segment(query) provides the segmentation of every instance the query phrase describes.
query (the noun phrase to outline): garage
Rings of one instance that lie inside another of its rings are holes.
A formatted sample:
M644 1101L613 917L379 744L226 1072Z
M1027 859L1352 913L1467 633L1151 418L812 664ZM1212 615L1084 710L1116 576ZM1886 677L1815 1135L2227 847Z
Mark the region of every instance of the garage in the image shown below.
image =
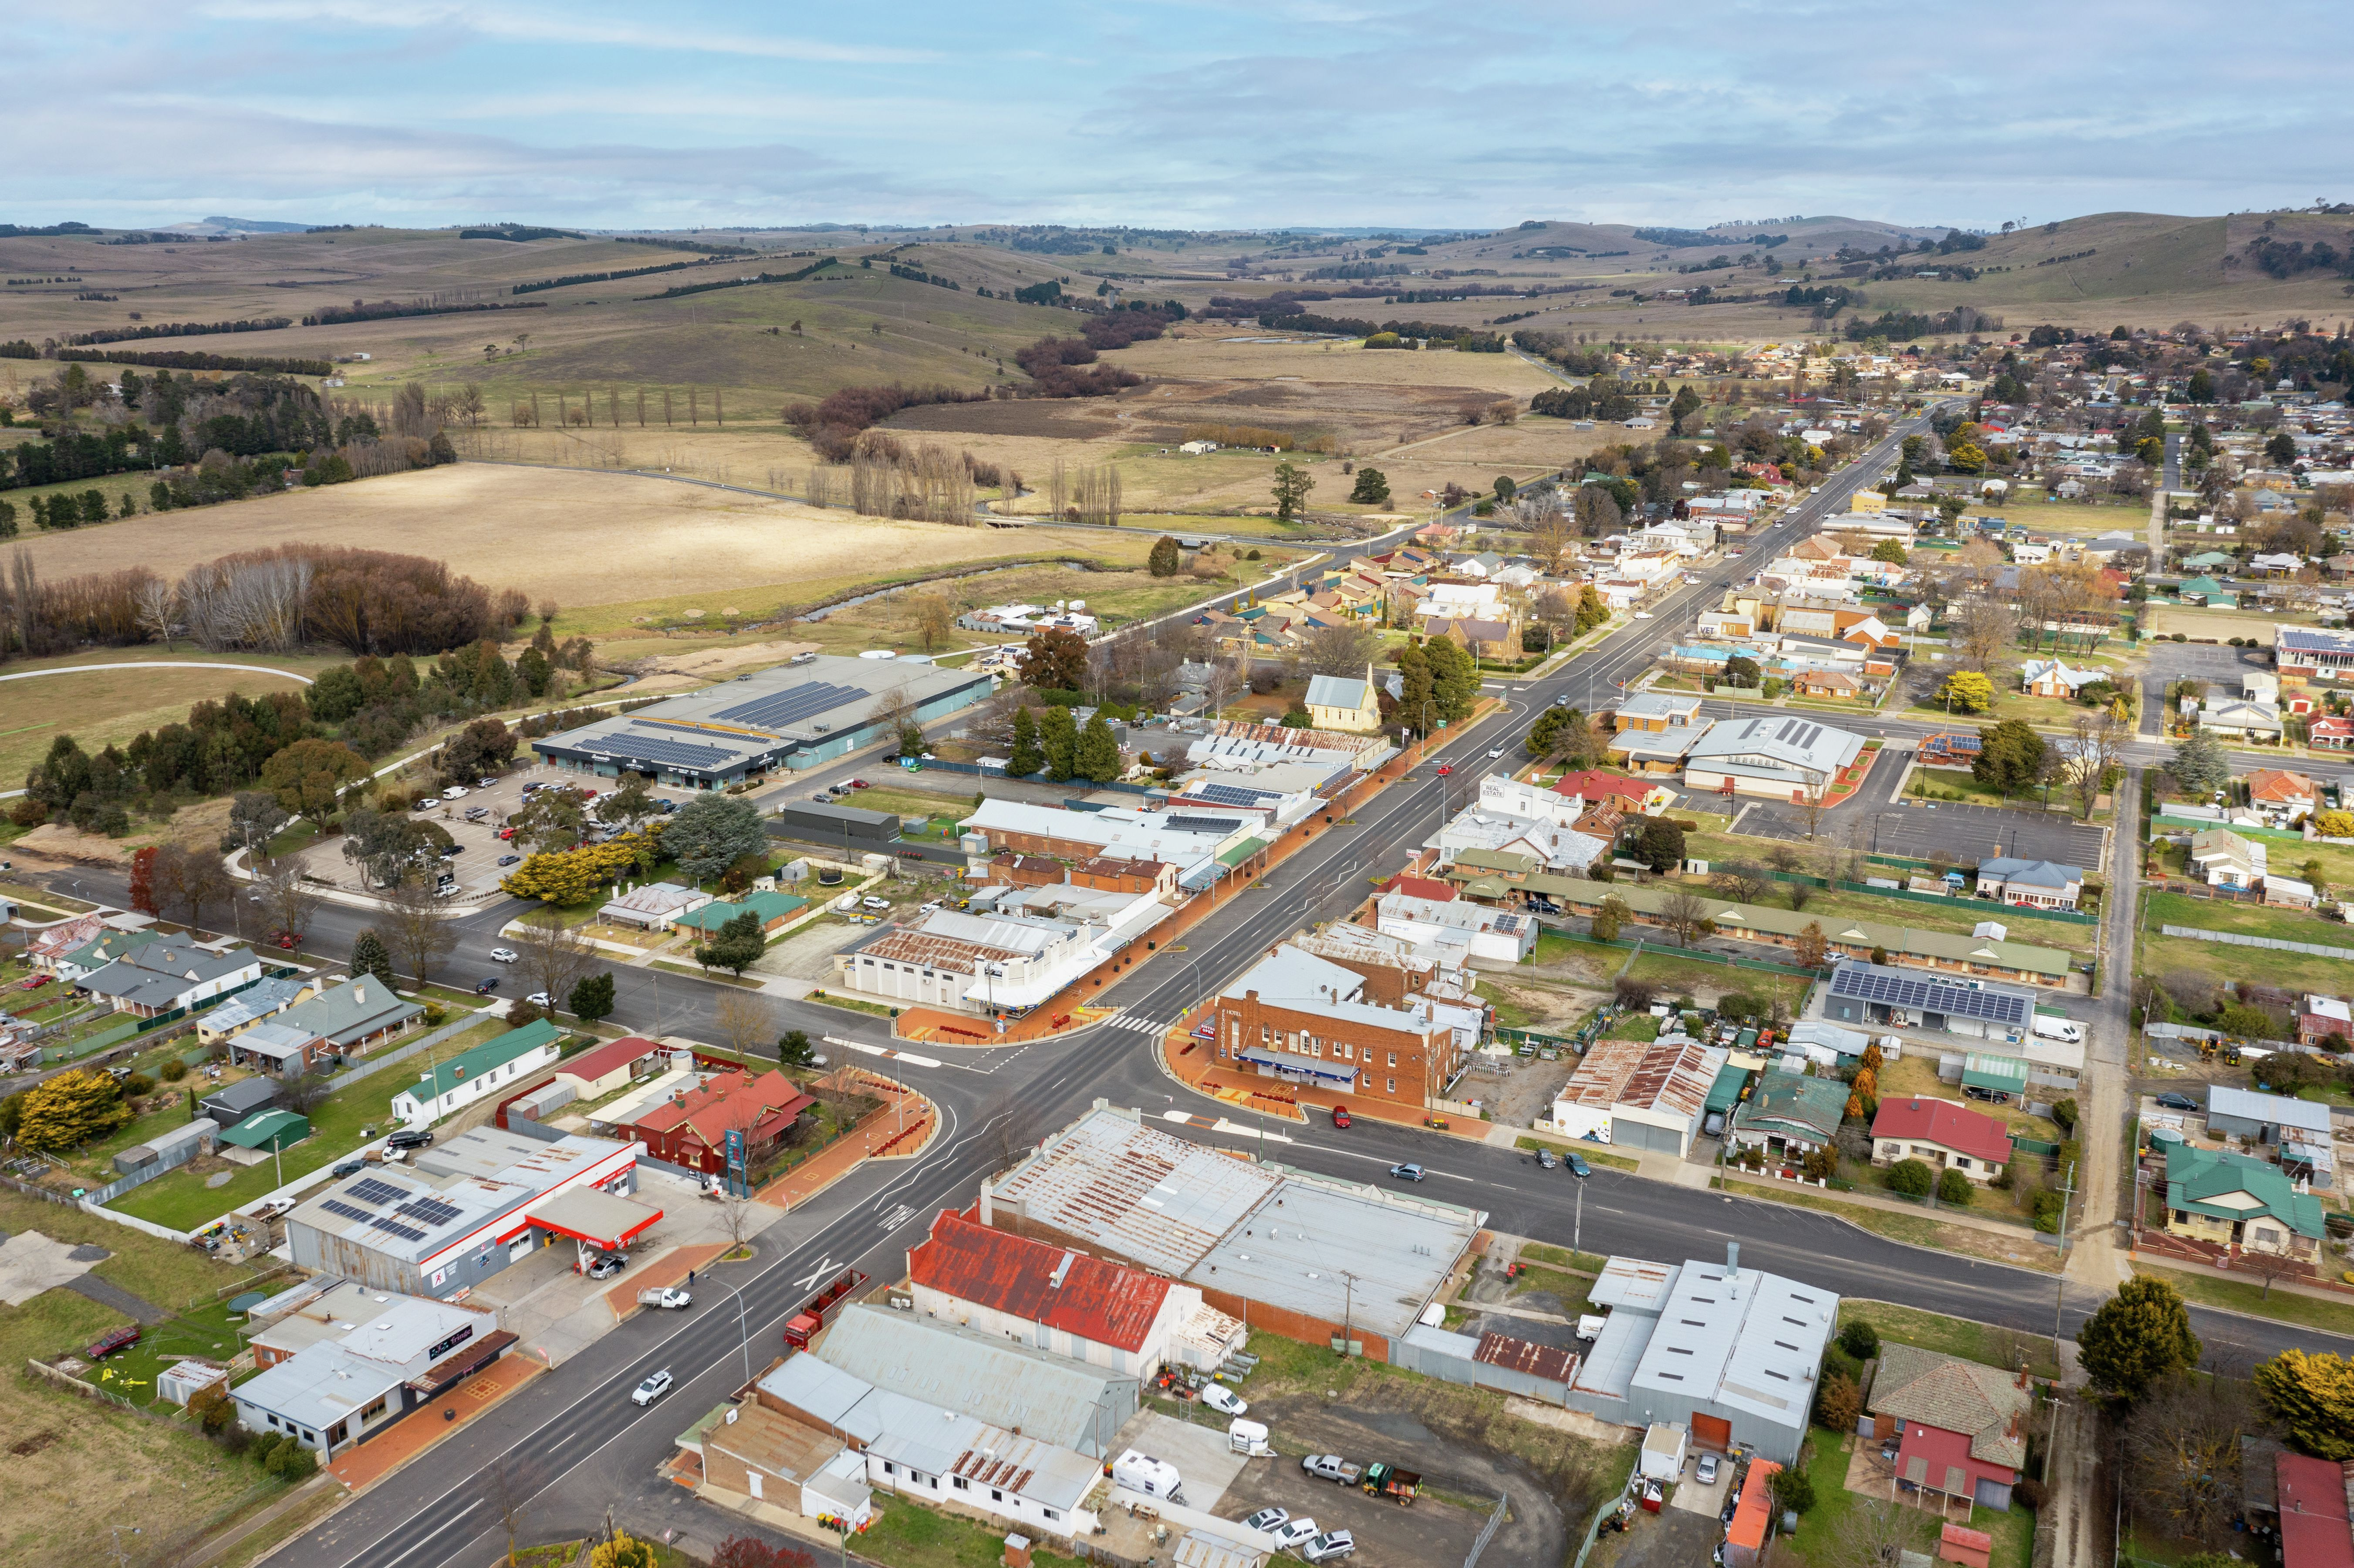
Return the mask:
M1611 1140L1615 1148L1658 1150L1681 1158L1684 1152L1684 1136L1672 1128L1658 1126L1623 1115L1614 1115L1611 1121Z
M1723 1453L1729 1451L1733 1443L1730 1420L1693 1412L1690 1418L1690 1428L1692 1443L1699 1448Z

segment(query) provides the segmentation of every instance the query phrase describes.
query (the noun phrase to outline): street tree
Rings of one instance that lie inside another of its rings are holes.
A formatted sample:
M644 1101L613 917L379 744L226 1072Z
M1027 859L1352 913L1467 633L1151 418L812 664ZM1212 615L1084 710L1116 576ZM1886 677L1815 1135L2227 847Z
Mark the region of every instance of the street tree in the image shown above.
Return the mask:
M2201 1342L2192 1331L2184 1301L2170 1284L2154 1277L2137 1277L2128 1280L2080 1327L2076 1335L2083 1367L2095 1390L2133 1400L2168 1373L2197 1366L2202 1351Z
M2009 719L1979 731L1980 750L1972 766L1972 776L1979 782L1999 790L2006 798L2024 793L2033 787L2044 762L2047 744L2043 736L2023 720Z
M262 913L272 932L290 933L299 947L309 929L322 901L312 889L302 870L300 863L291 858L265 863L258 872L253 888L260 897Z
M611 970L606 970L584 976L573 984L567 999L567 1009L585 1023L594 1023L611 1014L615 1007L615 979Z
M697 945L693 950L696 962L705 969L728 969L739 977L766 951L759 914L749 909L729 918L709 942Z
M2105 711L2099 715L2078 715L2073 720L2071 736L2055 748L2064 758L2063 779L2077 805L2080 819L2089 821L2099 797L2107 786L2112 769L2118 764L2128 732L2115 714Z
M234 796L230 809L228 827L220 844L225 853L236 848L257 853L265 853L268 845L284 830L290 819L274 792L266 790L240 790Z
M380 895L383 916L380 926L397 958L420 985L429 982L436 964L453 951L458 938L454 926L441 917L443 906L419 872L411 871Z
M598 959L598 950L552 910L540 910L517 921L509 940L519 956L515 967L531 993L544 993L553 1001L568 1000L573 989Z
M814 1065L815 1052L806 1031L793 1029L784 1033L776 1043L780 1065L788 1067L807 1068Z
M747 1056L778 1037L777 1021L773 1004L758 991L729 989L716 1000L713 1014L714 1026L725 1045L739 1056Z

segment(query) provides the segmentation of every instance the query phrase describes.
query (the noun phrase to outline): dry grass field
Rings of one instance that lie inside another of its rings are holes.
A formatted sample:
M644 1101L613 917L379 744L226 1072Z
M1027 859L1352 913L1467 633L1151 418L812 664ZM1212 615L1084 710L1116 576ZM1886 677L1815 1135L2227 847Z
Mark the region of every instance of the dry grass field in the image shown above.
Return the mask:
M174 652L158 645L140 650L91 651L89 654L9 664L0 677L23 677L38 669L66 669L69 673L0 680L0 788L16 789L58 733L72 733L87 751L131 739L141 731L184 719L193 703L239 691L252 695L270 691L300 690L300 682L246 670L139 668L138 661L170 661L276 666L307 674L333 661L325 658L217 658L187 652L186 645ZM86 673L74 667L88 665L111 666Z

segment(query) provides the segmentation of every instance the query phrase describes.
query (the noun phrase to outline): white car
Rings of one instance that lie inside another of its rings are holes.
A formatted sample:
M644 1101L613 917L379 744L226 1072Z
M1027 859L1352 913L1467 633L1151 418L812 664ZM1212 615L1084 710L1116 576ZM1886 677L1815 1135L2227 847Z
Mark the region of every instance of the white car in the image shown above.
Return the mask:
M1201 1392L1201 1401L1214 1410L1230 1416L1240 1417L1246 1414L1248 1406L1246 1402L1224 1384L1213 1382L1204 1385Z
M1260 1510L1248 1516L1242 1521L1246 1529L1257 1531L1270 1531L1280 1528L1290 1519L1287 1509L1271 1506Z
M526 1000L530 1005L548 1011L554 1011L556 1006L554 1000L549 994L544 991L538 991L531 994Z
M1267 1531L1276 1541L1279 1549L1291 1549L1315 1539L1320 1532L1315 1521L1310 1518L1301 1518L1289 1520Z
M1634 611L1632 619L1653 619L1651 612L1642 611Z
M861 906L872 910L887 910L891 908L889 900L871 895L861 898Z
M631 1397L635 1405L647 1406L670 1390L673 1382L672 1373L666 1369L650 1374L633 1390Z
M506 964L512 964L519 961L519 954L514 949L502 947L492 949L489 956L493 961Z
M1487 755L1490 759L1500 758L1504 754L1505 750L1504 747L1500 746L1490 749Z
M453 785L444 789L441 798L446 800L455 800L466 797L470 792L466 787L460 785Z
M1340 1529L1320 1535L1297 1549L1301 1558L1311 1563L1320 1563L1352 1555L1354 1550L1353 1535L1349 1530Z

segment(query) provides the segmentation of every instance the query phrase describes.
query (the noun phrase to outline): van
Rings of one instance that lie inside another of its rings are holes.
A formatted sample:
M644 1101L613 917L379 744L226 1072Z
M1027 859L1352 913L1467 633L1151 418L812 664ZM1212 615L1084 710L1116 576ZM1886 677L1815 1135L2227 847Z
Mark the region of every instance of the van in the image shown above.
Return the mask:
M2032 1021L2032 1032L2036 1036L2066 1044L2082 1044L2084 1037L2082 1026L2071 1021L2037 1014Z
M1182 1504L1182 1478L1173 1466L1133 1449L1128 1449L1116 1458L1112 1467L1112 1478L1119 1487Z
M1270 1444L1268 1428L1263 1423L1237 1417L1230 1425L1228 1431L1230 1451L1250 1457L1272 1457L1275 1452Z

